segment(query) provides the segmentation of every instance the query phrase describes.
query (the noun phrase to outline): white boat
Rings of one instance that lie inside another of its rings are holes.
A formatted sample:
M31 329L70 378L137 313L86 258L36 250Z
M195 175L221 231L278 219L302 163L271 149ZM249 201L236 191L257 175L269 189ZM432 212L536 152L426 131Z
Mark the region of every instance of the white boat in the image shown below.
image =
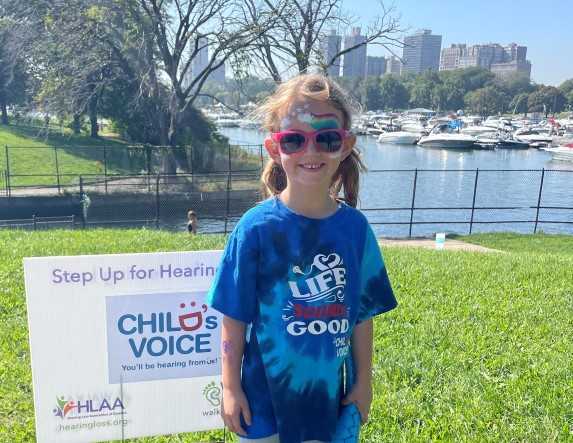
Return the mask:
M409 117L401 122L401 130L414 133L419 133L425 131L427 132L429 128L427 127L429 126L427 117L423 116L418 116L415 118Z
M540 148L552 154L554 159L558 160L571 161L573 162L573 143L569 143L567 144L561 145L557 147Z
M396 144L408 144L412 145L416 143L419 139L421 137L421 133L415 133L407 131L386 131L388 132L383 132L377 137L377 142L381 143Z
M215 117L215 124L219 127L239 127L239 120L238 116L231 115L227 114L220 114Z
M475 148L476 138L470 135L461 133L447 124L441 124L434 126L428 135L421 137L417 144L424 147L437 148L471 149Z
M545 147L551 145L555 137L556 136L550 132L552 131L538 127L523 127L513 132L514 139L521 141L525 141L529 143L533 147Z

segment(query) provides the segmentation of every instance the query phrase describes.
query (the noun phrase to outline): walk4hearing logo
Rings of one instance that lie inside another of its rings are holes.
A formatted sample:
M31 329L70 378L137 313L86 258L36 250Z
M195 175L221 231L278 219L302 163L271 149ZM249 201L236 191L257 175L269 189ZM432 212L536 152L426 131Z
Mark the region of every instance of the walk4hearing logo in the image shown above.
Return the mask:
M220 405L221 407L221 400L222 388L214 380L204 387L203 394L207 400L213 407L212 409L206 410L203 411L203 416L221 415Z

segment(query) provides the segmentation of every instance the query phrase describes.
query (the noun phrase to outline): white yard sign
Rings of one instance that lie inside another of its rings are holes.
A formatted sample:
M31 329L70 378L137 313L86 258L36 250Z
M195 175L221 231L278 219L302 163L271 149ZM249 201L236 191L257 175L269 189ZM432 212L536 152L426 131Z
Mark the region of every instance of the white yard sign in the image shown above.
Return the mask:
M220 412L220 335L221 315L204 304L205 296L211 285L221 257L221 251L26 258L24 264L31 350L37 439L38 443L59 442L92 442L223 428Z

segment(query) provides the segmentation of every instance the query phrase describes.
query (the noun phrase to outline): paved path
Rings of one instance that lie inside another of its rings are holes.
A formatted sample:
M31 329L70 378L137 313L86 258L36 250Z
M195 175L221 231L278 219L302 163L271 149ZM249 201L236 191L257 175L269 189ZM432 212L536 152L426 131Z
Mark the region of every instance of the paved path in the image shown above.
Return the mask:
M414 238L382 238L378 239L379 244L383 246L412 247L419 247L435 249L435 238L412 237ZM469 250L487 252L503 252L501 251L484 247L467 243L454 239L446 238L444 248L446 250Z

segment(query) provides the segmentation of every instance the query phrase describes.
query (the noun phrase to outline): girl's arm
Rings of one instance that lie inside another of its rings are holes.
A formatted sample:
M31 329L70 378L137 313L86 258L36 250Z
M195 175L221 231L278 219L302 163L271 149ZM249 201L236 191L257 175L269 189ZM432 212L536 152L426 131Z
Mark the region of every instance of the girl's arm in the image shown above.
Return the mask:
M224 316L222 326L222 382L223 390L222 417L225 424L230 431L246 436L246 431L242 428L240 419L241 413L247 425L251 425L251 416L249 406L241 385L241 369L245 342L246 324L226 316Z
M371 318L356 325L351 336L351 348L355 365L356 381L350 392L345 397L342 402L344 404L355 403L360 413L362 424L366 423L373 398L372 381L373 330L373 319Z

